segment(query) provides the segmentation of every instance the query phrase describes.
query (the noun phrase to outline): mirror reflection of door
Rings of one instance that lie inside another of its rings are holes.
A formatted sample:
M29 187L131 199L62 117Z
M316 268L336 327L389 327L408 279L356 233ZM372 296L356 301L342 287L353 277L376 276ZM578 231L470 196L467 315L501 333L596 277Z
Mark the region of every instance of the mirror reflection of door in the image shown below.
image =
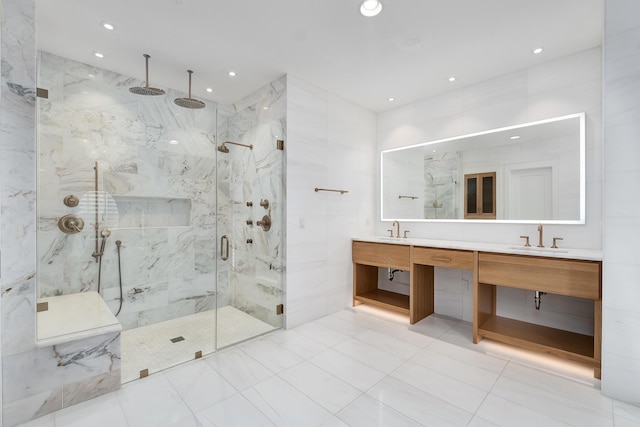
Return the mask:
M553 219L553 214L552 167L543 167L524 169L512 170L510 176L509 203L509 217L516 220L539 219Z

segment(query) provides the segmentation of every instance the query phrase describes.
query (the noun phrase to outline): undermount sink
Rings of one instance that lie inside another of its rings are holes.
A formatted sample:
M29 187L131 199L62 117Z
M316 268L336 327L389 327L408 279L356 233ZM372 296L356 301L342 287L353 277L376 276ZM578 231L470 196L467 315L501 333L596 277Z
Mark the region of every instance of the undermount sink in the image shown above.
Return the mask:
M387 241L399 241L403 240L403 239L399 237L381 236L377 236L376 239Z
M570 251L562 249L558 248L542 248L536 247L530 246L532 247L520 246L510 246L509 249L525 251L528 251L544 253L567 253Z

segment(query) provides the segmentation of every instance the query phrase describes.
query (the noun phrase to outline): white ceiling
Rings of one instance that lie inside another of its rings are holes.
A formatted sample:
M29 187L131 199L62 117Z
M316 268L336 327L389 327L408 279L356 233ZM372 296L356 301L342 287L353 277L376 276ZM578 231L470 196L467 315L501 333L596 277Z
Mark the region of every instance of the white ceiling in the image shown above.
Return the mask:
M603 0L383 0L384 8L378 17L366 18L358 13L359 0L37 0L37 40L39 49L144 80L144 53L150 54L150 85L187 91L187 69L194 69L192 97L230 104L287 72L376 112L383 111L433 95L586 49L601 45L603 18ZM117 27L114 31L103 30L101 21L109 21ZM531 50L539 45L545 48L541 55L533 55ZM100 60L91 54L96 50L106 56ZM238 73L234 79L226 75L231 69ZM447 78L453 75L457 80L451 84ZM206 87L214 88L213 94L205 92ZM392 103L386 100L390 97L397 99Z

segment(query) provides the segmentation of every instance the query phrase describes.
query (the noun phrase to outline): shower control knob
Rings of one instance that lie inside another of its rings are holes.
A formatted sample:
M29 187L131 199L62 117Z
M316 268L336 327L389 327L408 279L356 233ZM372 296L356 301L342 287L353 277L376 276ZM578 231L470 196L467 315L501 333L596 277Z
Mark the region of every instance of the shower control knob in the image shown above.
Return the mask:
M250 219L249 218L246 222L246 224L251 226L252 224L253 226L253 221Z
M249 207L252 207L253 206L253 202L249 201L247 203L246 201L246 205Z
M266 216L263 216L262 220L257 221L256 224L261 227L262 227L263 231L269 231L269 230L271 226L271 219L269 215L264 215Z
M253 240L251 239L247 239L246 242L248 244L252 244L253 242Z
M75 234L81 232L84 226L84 222L82 218L76 215L69 214L60 218L58 222L58 227L63 233L70 234Z
M269 201L266 199L261 199L260 204L260 206L264 207L266 209L270 208L269 207Z

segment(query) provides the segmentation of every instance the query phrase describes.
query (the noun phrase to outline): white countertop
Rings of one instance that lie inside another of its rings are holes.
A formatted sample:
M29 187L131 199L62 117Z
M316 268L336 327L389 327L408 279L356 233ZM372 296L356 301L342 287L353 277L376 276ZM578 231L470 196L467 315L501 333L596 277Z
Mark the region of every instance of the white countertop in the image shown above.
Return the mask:
M545 257L572 259L595 261L602 261L603 257L602 251L596 250L564 248L559 248L555 249L547 247L543 248L538 248L534 246L528 247L516 244L512 245L496 243L472 242L415 238L396 238L377 236L352 238L352 240L357 241L416 246L451 249L488 252Z

